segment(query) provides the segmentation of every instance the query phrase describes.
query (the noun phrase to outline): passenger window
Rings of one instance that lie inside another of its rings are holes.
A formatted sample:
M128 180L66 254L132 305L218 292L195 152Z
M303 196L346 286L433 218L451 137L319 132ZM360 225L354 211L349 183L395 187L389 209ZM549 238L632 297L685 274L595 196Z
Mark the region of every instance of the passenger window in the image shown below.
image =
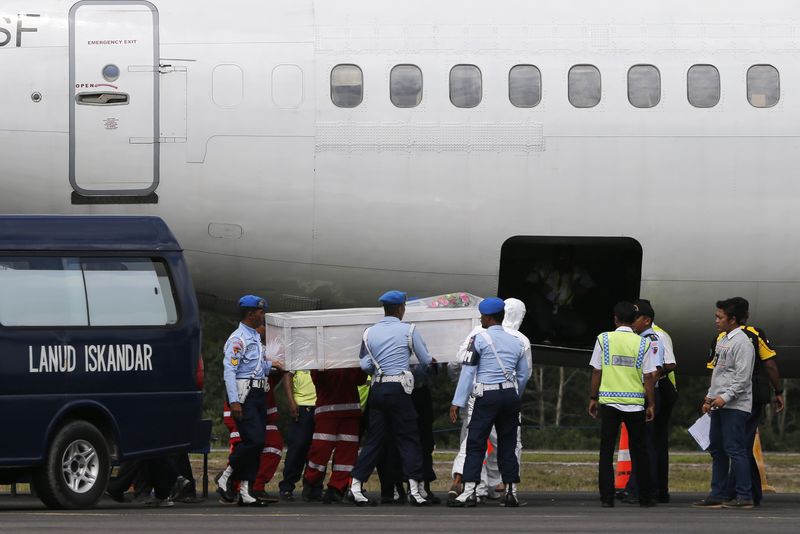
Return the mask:
M298 65L277 65L272 72L272 96L273 102L277 107L285 109L294 109L299 108L303 100L303 71Z
M691 105L698 108L710 108L716 106L720 100L721 88L719 71L713 65L694 65L688 70L687 77L687 89L688 99Z
M474 65L455 65L450 72L450 99L453 105L460 108L472 108L478 106L482 99L482 75L480 69Z
M391 69L390 78L390 99L395 106L401 108L413 108L420 104L422 97L422 72L416 65L397 65Z
M575 65L569 70L568 77L568 97L569 101L574 107L581 108L590 108L595 106L601 101L601 78L600 71L594 65Z
M4 326L88 326L88 321L83 279L80 263L76 258L38 257L0 257L0 323Z
M753 65L748 69L747 76L747 94L748 100L752 106L760 108L766 108L775 106L778 102L780 97L780 88L779 73L777 69L770 65Z
M353 108L358 106L363 100L363 74L361 70L358 66L350 64L342 64L334 67L331 72L330 85L331 100L336 107L347 108Z
M154 264L151 260L139 258L128 259L120 258L87 258L82 261L88 301L90 325L95 326L150 326L174 324L176 318L174 311L171 318L167 307L174 309L174 302L171 288L164 288L164 283L169 284L168 279L160 279Z
M244 94L244 74L241 66L230 64L223 64L215 67L212 73L212 100L219 106L225 108L230 108L238 106L242 102Z
M540 103L542 90L541 81L541 74L538 68L532 65L516 65L509 70L509 100L515 107L526 108L536 107Z
M660 101L661 86L660 83L660 72L654 65L633 65L628 72L628 99L632 106L639 108L651 108L656 106Z

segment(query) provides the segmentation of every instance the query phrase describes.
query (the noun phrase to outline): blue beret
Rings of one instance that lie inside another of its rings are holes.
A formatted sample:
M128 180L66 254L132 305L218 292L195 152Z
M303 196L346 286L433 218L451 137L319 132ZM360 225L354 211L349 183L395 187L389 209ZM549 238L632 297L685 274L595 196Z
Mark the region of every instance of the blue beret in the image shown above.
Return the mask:
M404 304L406 301L406 293L399 291L395 290L391 290L383 294L379 299L380 302L387 304Z
M481 314L486 315L493 315L505 310L504 309L505 304L502 299L495 297L491 297L483 300L479 305L479 310Z
M266 300L260 297L253 295L245 295L239 299L239 307L244 308L254 308L265 309L267 308L267 304Z

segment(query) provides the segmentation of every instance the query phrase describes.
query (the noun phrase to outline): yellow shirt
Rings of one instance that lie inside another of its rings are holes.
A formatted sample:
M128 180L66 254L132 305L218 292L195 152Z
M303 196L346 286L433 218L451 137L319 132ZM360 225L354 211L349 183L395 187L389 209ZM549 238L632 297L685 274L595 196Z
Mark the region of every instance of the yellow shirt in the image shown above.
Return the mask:
M310 371L304 370L299 370L294 372L292 382L294 400L298 406L315 406L316 402L316 392Z
M769 346L768 341L761 335L757 329L751 326L746 326L741 326L741 329L758 337L758 349L757 353L761 361L769 360L778 354ZM713 369L716 363L716 354L714 354L707 363L707 369ZM722 332L718 334L716 340L718 341L726 334Z
M369 393L371 381L371 376L369 376L366 383L358 386L359 398L360 400L361 410L364 411L367 403Z

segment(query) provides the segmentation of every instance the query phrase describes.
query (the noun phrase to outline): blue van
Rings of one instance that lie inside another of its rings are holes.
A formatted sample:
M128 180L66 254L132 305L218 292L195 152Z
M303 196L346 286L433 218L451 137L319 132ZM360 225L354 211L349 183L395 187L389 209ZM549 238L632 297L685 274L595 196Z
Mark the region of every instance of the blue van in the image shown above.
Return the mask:
M201 357L199 312L194 291L181 248L164 221L156 217L108 216L0 216L0 426L0 484L30 478L36 493L49 508L79 508L95 504L105 491L112 463L187 450L201 414L203 369Z

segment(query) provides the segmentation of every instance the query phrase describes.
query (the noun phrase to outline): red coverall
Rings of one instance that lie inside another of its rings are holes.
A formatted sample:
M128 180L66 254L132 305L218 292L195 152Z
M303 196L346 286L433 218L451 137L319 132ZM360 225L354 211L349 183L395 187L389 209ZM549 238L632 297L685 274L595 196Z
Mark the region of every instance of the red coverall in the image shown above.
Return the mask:
M257 477L251 489L255 491L263 491L266 485L272 478L280 462L283 445L283 438L276 425L278 418L278 411L273 392L282 377L283 373L272 373L268 379L270 388L265 398L267 409L267 419L265 443L261 455ZM235 445L241 441L235 419L231 416L229 404L225 401L223 416L223 422L230 431L229 444L231 451ZM238 492L238 481L233 481L233 489Z
M327 465L333 452L333 466L328 486L343 493L350 485L350 472L356 463L359 441L359 427L362 414L357 386L366 382L367 375L359 369L337 369L324 371L312 371L311 375L316 389L317 398L314 417L314 432L303 479L312 485L320 485L324 478Z

